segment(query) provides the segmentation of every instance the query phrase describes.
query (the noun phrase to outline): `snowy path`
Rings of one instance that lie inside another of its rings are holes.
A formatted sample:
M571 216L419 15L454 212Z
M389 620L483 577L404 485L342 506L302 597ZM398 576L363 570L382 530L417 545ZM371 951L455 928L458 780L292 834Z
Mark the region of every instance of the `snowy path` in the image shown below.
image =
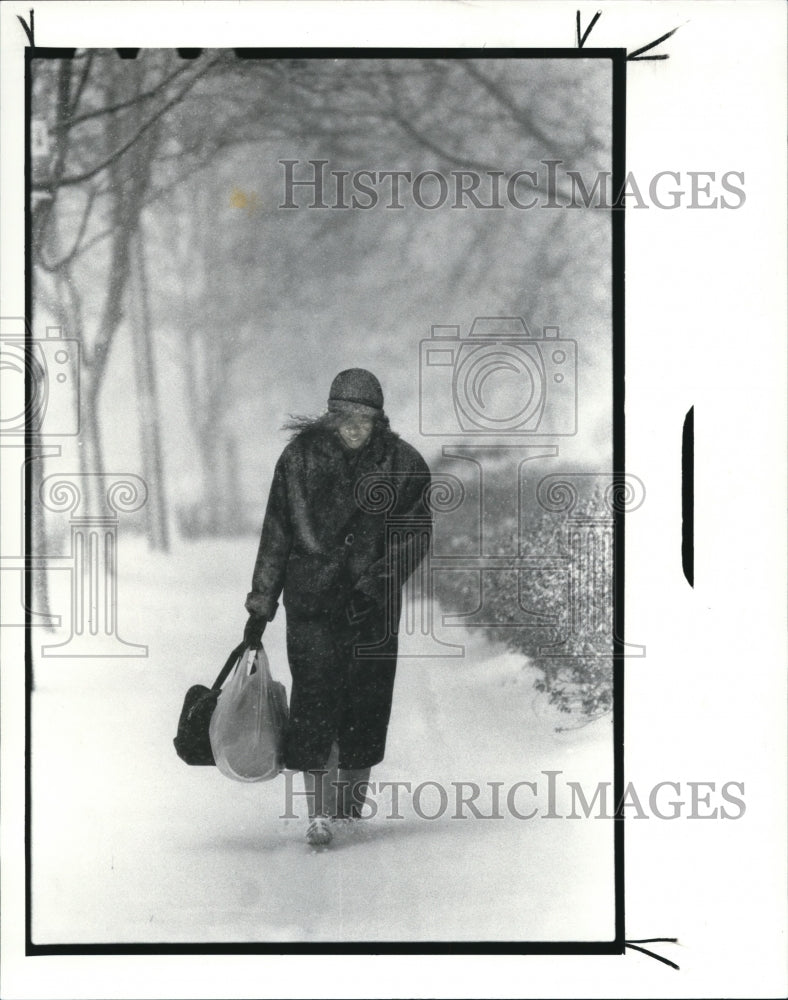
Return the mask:
M36 943L201 941L576 940L613 937L612 822L596 819L495 819L457 818L453 782L476 781L483 788L477 804L483 815L491 810L490 782L502 782L502 806L508 789L517 781L537 781L538 795L525 790L515 799L518 809L546 811L547 770L563 770L563 779L593 784L613 778L609 720L569 733L555 733L556 717L539 704L520 659L467 636L465 659L400 659L386 760L372 774L373 781L439 782L449 792L448 809L434 821L417 816L411 795L400 795L402 819L389 819L391 792L376 795L379 815L338 836L328 851L314 852L303 842L305 806L297 799L298 819L280 819L286 808L285 778L249 786L228 781L213 768L189 768L178 759L171 745L184 692L191 683L211 683L244 623L242 607L255 543L232 541L180 547L170 559L149 554L142 544L123 542L119 621L123 638L150 645L148 659L38 659L33 707L33 938ZM274 675L288 683L282 619L275 621L264 637ZM425 785L420 809L428 816L440 811L437 788ZM56 611L66 611L67 595L55 595Z

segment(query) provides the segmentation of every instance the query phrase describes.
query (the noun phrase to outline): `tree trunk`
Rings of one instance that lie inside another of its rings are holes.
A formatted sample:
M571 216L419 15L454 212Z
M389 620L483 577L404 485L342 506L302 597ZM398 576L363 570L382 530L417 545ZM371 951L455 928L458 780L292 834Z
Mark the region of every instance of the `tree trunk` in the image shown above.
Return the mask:
M220 535L223 531L224 493L222 472L224 456L222 446L222 438L217 427L203 424L205 430L201 434L205 467L205 522L209 535Z
M135 341L140 349L140 362L137 366L138 394L138 403L144 476L149 490L149 502L146 521L148 540L151 548L163 551L169 551L169 539L168 510L160 428L158 389L155 364L149 294L142 234L139 228L134 236L135 250L134 260L136 278L134 291L136 306L132 311L136 328Z
M28 500L31 523L31 552L25 554L41 559L55 554L50 551L45 509L39 498L39 490L45 476L45 457L43 453L31 462L30 493ZM49 576L46 568L39 568L31 571L32 581L32 606L31 610L49 619L51 615L49 595ZM43 626L50 633L55 631L54 625L48 620Z
M214 283L220 280L220 274L214 274L216 233L221 227L210 223L199 231L194 230L188 245L183 269L182 320L184 345L183 368L186 377L187 399L195 443L198 451L202 474L202 491L199 516L200 533L215 535L223 531L222 519L226 486L224 444L221 424L225 402L221 352L223 348L210 321L214 303L221 300L223 290ZM203 193L199 207L199 219L215 221L216 206Z
M106 471L104 461L103 444L98 413L100 384L94 382L85 387L83 413L83 418L80 429L80 444L81 466L88 474L83 481L86 493L84 510L90 517L104 513L105 506L100 494L103 475Z

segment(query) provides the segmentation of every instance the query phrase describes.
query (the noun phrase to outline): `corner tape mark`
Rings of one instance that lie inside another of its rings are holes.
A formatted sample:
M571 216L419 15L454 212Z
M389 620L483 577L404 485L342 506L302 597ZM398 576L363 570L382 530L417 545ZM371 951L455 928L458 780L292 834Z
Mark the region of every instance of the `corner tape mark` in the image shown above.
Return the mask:
M672 968L677 971L681 971L679 965L649 949L642 947L643 944L655 942L678 943L678 938L651 938L649 939L643 939L625 940L624 945L625 949L629 948L642 953Z

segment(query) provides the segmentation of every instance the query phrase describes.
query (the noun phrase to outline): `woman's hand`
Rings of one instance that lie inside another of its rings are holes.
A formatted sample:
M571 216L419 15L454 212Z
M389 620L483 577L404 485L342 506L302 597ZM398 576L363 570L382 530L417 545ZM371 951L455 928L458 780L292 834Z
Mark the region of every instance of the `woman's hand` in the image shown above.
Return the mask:
M244 642L248 648L257 649L261 647L261 639L267 623L267 619L263 617L252 614L247 621L244 632Z

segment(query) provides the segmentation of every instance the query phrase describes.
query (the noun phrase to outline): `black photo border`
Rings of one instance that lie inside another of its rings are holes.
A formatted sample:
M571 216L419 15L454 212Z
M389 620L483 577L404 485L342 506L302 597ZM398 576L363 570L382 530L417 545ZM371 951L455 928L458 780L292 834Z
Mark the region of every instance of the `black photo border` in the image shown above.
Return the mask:
M620 810L624 789L624 513L617 504L613 514L613 565L614 625L613 684L614 801L618 804L613 825L615 934L611 941L524 941L260 942L189 942L37 944L32 941L32 828L31 719L33 670L31 629L31 568L25 574L25 824L25 956L292 954L471 954L622 955L625 944L624 818ZM250 48L233 50L240 59L295 58L340 58L609 59L612 67L612 190L621 192L626 178L626 97L627 49L621 48L312 48ZM623 485L625 472L625 213L623 205L611 209L611 259L613 386L613 480ZM33 308L33 278L31 200L31 164L32 64L34 60L73 58L76 48L25 47L25 129L24 133L25 229L25 297L26 337L31 339ZM30 510L32 472L30 459L31 430L29 423L25 433L25 510ZM30 367L25 368L25 413L35 393ZM32 553L31 520L26 515L24 529L25 553ZM201 50L180 50L183 58L190 58ZM137 50L119 50L132 58Z

